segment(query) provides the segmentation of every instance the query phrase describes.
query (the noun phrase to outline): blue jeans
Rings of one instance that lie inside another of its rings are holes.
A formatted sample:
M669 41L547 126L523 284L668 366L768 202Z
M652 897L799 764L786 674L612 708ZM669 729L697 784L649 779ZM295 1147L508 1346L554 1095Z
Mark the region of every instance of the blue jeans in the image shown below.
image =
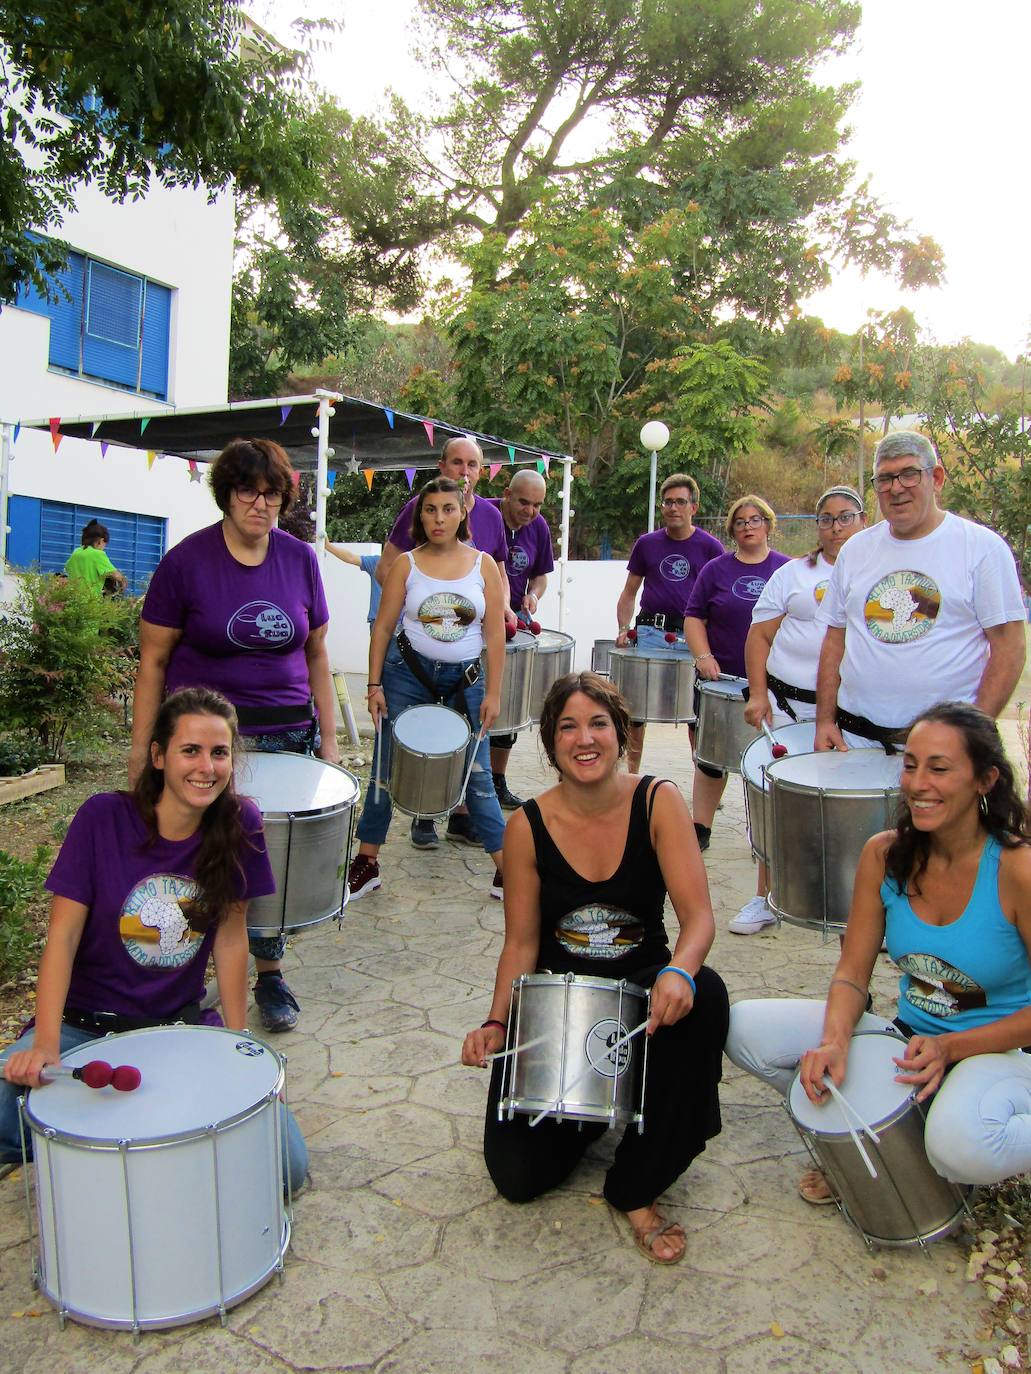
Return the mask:
M392 737L392 722L408 706L434 703L435 698L417 680L404 662L395 640L388 648L382 671L382 679L389 719L383 723L379 736L380 776L384 781L389 778ZM488 738L483 738L476 747L475 760L468 784L466 803L486 853L493 854L502 848L505 824L494 788L490 767ZM391 817L391 802L384 784L377 803L375 784L370 781L357 830L358 841L379 845L386 839ZM445 697L464 675L467 664L434 661L419 655L419 661L428 678ZM484 694L483 676L474 684L463 689L473 733L480 731L479 713Z
M681 632L678 633L676 644L669 644L665 638L666 631L650 625L638 625L636 628L638 648L652 650L661 650L685 654L691 653Z
M283 1182L296 1192L301 1186L308 1171L308 1150L300 1129L292 1113L280 1102L280 1125L283 1148ZM27 1089L9 1083L0 1076L0 1164L22 1162L22 1153L17 1100ZM103 1040L95 1032L61 1024L60 1051L62 1055L91 1042ZM29 1028L13 1043L0 1052L0 1071L6 1058L15 1051L30 1048L34 1039L34 1028ZM26 1144L30 1157L32 1149L31 1136L26 1126Z

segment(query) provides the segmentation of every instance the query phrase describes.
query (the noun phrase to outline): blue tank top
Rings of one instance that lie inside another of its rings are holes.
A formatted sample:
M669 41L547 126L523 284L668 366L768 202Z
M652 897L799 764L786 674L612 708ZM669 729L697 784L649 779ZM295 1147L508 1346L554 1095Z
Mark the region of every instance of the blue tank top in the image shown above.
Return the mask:
M985 842L970 900L957 921L938 927L921 920L893 878L886 877L879 890L885 909L888 954L903 972L899 987L898 1016L918 1033L931 1034L964 1030L996 1021L1031 1004L1031 961L1018 929L1003 915L998 892L1001 847L991 836Z

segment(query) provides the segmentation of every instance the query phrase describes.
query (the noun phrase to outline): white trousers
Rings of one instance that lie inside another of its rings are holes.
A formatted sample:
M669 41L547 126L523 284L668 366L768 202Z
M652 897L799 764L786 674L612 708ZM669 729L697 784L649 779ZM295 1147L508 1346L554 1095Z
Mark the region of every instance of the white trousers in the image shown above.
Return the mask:
M955 1183L990 1184L1031 1171L1031 1056L1015 1050L1005 1053L977 1055L959 1062L946 1076L930 1106L925 1131L925 1145L929 1161L938 1173ZM820 1044L826 1002L795 999L752 999L732 1005L726 1053L734 1064L787 1094L804 1051ZM895 1030L892 1021L864 1012L855 1029L860 1032Z

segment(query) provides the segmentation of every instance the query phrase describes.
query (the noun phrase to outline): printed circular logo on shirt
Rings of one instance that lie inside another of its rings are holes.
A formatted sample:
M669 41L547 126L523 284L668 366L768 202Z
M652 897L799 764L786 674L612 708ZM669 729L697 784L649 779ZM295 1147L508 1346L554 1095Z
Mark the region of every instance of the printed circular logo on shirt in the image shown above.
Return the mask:
M157 873L142 881L133 888L125 902L119 922L119 932L126 951L136 964L150 968L179 968L188 963L197 955L205 934L190 927L190 913L199 892L196 882L190 877Z
M949 1018L964 1010L986 1007L987 1001L986 994L979 984L968 975L935 955L909 952L897 961L900 970L909 976L909 984L906 990L906 997L915 1007L933 1016Z
M288 644L293 640L295 632L294 623L282 609L267 600L257 600L240 607L229 620L227 627L227 637L237 646L249 649L279 648Z
M823 600L829 585L829 579L825 579L814 587L814 598L818 606Z
M690 561L681 554L670 554L662 559L659 566L661 576L668 581L682 581L690 578L693 570Z
M587 958L610 959L619 958L635 949L642 943L644 932L641 922L625 910L608 906L591 904L576 909L563 915L555 927L555 937L565 951Z
M426 598L419 607L417 617L423 628L430 637L441 642L453 642L462 638L476 618L475 608L469 600L458 592L435 592Z
M509 550L508 565L509 569L514 573L523 573L528 570L530 562L528 553L521 547L517 545L512 545Z
M614 1078L622 1076L632 1061L633 1042L624 1039L628 1028L614 1018L604 1018L591 1027L584 1040L584 1054L593 1069L603 1077ZM625 1040L617 1050L613 1048L620 1040Z
M766 584L766 577L754 575L745 575L737 579L732 586L732 593L737 599L756 601L762 593Z
M930 632L941 607L941 592L932 578L913 570L897 570L880 579L868 593L864 607L864 616L868 630L875 639L887 643L908 643Z

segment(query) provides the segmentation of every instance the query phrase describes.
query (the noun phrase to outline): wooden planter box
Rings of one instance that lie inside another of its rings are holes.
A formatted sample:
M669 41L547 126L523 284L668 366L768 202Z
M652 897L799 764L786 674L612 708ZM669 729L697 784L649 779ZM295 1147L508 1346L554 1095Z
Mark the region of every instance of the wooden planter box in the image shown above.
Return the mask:
M47 764L16 777L0 778L0 805L17 800L61 786L65 783L65 766L61 764Z

